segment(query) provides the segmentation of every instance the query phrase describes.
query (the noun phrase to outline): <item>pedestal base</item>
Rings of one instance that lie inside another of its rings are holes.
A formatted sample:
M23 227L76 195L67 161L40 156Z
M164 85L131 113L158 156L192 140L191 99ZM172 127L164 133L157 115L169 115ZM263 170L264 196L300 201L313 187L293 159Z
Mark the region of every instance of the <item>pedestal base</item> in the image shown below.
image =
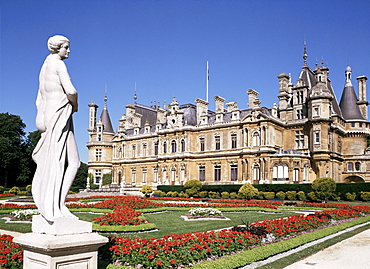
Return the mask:
M44 218L40 215L34 215L32 222L32 232L35 233L55 235L66 235L71 234L88 233L92 233L92 223L75 219L65 217L63 218L56 218L53 223L50 223Z
M97 253L98 248L108 242L108 238L99 235L95 233L85 233L70 235L63 235L57 236L46 234L28 233L15 238L14 237L14 242L20 245L24 248L24 254L23 269L97 269L98 260Z

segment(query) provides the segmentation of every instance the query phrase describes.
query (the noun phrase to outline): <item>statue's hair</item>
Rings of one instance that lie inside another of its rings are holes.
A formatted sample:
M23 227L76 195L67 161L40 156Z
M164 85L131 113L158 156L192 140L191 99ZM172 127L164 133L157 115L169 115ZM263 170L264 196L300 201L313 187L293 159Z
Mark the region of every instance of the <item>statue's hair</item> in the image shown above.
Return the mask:
M69 42L68 38L65 37L60 35L54 35L48 39L47 44L48 48L51 53L58 53L63 43L64 44L65 42Z

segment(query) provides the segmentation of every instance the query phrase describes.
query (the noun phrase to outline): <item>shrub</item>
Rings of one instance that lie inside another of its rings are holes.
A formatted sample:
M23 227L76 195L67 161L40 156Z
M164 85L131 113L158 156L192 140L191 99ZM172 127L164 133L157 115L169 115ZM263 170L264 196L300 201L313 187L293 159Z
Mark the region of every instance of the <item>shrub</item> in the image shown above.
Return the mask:
M273 192L264 192L263 195L264 193L264 198L267 199L274 199L275 197L275 193Z
M216 199L220 198L220 194L217 192L209 191L208 193L208 197L211 198L215 198Z
M339 201L341 198L341 193L333 193L331 197L332 200L335 201Z
M312 188L315 192L316 196L320 199L327 201L332 195L333 193L336 189L336 183L332 178L326 177L321 177L323 178L318 178L314 180L312 184Z
M176 191L174 191L173 193L172 191L171 197L178 197L179 195L180 194Z
M225 199L229 199L230 198L230 194L227 192L222 192L221 195L222 198Z
M32 191L32 185L27 185L26 188L27 193L31 193Z
M286 194L286 199L291 200L295 200L297 196L297 192L295 191L287 191Z
M241 193L238 192L237 195L237 197L235 198L240 199L245 199L245 195ZM4 193L5 193L5 192L4 191Z
M103 174L102 183L103 186L108 185L110 185L112 182L112 173L107 173L109 174Z
M306 199L306 196L304 192L303 191L299 191L297 194L298 200L303 201L307 200Z
M315 193L316 192L309 192L307 195L308 199L312 201L317 201L318 199Z
M280 192L276 193L276 198L281 199L285 199L286 195L283 191L278 191Z
M206 198L208 196L208 192L206 191L203 191L199 192L199 197L202 198Z
M16 194L21 196L25 196L29 193L26 191L20 191Z
M0 187L0 193L1 195L4 191L5 187L1 186Z
M345 196L348 201L354 201L355 200L357 195L355 194L357 193L346 193Z
M364 201L370 201L370 192L360 192L360 198Z
M259 191L256 196L257 199L263 200L264 199L264 195L263 192Z
M17 187L15 186L13 187L9 190L10 195L11 194L16 194L14 195L18 194L19 191L20 193L20 189Z
M254 198L254 197L258 195L258 189L257 189L249 183L245 183L239 190L239 193L249 200Z
M186 198L190 197L189 196L188 194L183 191L182 190L179 194L179 197Z
M190 197L195 195L196 194L200 191L202 187L202 183L199 180L193 179L191 180L186 181L184 185L185 191Z
M236 199L238 195L236 192L231 192L230 195L231 200L232 199Z
M165 197L166 195L166 193L160 190L155 190L154 192L153 190L153 195L160 196L161 197Z
M147 186L143 186L141 190L139 191L145 195L145 197L149 197L150 195L153 191L153 189L149 186L145 185Z

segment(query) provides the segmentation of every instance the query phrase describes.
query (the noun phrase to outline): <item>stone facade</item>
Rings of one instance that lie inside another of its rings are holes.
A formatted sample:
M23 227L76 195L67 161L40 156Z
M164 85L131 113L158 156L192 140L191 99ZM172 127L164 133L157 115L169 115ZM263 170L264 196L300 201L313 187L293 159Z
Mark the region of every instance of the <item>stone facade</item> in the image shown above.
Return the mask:
M339 105L328 77L329 69L323 65L319 65L313 70L306 65L306 53L301 73L295 85L291 84L291 77L284 73L279 75L278 103L269 108L262 106L257 91L251 89L247 90L248 108L239 110L237 102L225 103L225 99L219 96L214 97L216 111L210 111L208 102L198 98L194 104L179 105L175 97L167 107L161 108L155 105L147 106L136 103L127 105L116 132L105 127L111 123L103 120L103 113L107 112L106 105L99 121L95 118L97 107L94 103L90 104L90 140L87 144L89 151L89 171L98 181L104 173L112 173L113 183L129 188L140 188L145 185L155 187L162 184L175 185L182 184L190 179L199 179L205 184L239 184L247 182L256 184L277 183L308 183L319 177L330 176L337 182L370 182L370 152L366 145L370 130L367 112L366 89L366 76L358 77L359 92L358 99L352 85L351 70L348 66L346 70L345 85Z

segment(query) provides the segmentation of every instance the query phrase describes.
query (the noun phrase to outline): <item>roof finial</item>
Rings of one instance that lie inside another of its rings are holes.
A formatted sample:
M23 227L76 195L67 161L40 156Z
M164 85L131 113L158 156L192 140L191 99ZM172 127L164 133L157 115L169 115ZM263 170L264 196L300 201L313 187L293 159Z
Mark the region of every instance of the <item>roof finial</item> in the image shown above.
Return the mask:
M107 85L105 85L105 89L104 102L104 109L107 109L107 99L108 101L107 94Z
M306 40L304 40L304 52L303 56L304 62L304 66L307 66L307 59L308 57L306 45Z
M136 102L137 98L136 89L136 83L135 81L134 92L134 104L138 103Z

